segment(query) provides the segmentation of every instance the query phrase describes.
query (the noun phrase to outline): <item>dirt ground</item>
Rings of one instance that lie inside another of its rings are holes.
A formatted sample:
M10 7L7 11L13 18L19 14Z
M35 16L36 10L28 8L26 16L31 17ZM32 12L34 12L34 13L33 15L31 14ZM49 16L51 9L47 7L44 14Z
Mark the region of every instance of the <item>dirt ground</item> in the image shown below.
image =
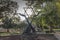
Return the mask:
M54 35L50 34L33 34L29 35L17 35L5 36L0 36L0 40L58 40Z

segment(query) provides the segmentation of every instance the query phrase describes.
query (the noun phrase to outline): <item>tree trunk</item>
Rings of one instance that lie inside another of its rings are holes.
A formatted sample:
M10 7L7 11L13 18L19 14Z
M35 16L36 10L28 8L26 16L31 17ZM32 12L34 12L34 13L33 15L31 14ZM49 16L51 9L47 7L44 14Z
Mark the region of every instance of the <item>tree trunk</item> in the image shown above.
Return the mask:
M35 32L35 28L33 27L31 21L30 23L28 19L25 15L25 18L28 24L28 26L24 32L23 31L23 35L24 33L29 34L31 33L32 32L30 31Z
M23 34L26 33L26 34L35 33L35 28L31 25L29 25L23 33ZM32 32L31 33L31 31L32 31Z
M9 32L9 29L7 29L7 32Z
M54 32L53 31L53 28L52 27L54 26L50 26L50 33Z

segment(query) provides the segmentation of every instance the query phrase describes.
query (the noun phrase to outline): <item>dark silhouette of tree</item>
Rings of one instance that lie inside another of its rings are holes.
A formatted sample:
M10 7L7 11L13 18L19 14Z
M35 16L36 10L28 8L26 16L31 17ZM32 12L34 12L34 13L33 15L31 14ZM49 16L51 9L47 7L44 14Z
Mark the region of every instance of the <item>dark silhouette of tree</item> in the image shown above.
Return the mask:
M26 29L23 33L24 34L29 34L37 32L36 31L34 27L33 27L31 22L29 22L28 17L27 19L26 15L19 13L21 16L25 17L26 21L27 21L28 25ZM32 31L32 32L31 33L31 31Z
M13 14L16 12L14 11L18 9L18 5L17 2L9 0L0 0L0 13L1 17L5 17L2 15L6 15Z
M9 32L9 28L13 28L14 27L13 19L15 19L13 17L15 17L16 14L18 16L16 12L18 8L18 5L17 2L11 0L0 0L0 19L2 19L2 23L3 23L2 27L7 29L7 32ZM20 20L20 18L16 18L16 20ZM13 18L13 19L12 18ZM14 21L15 22L15 21Z

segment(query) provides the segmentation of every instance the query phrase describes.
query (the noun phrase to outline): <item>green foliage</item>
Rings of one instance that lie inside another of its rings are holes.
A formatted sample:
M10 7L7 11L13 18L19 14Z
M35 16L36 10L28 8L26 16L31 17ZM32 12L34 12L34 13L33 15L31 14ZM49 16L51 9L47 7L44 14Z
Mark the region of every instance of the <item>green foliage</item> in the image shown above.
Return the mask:
M1 4L0 9L0 19L2 19L2 23L3 23L2 27L7 29L12 28L16 26L17 26L18 22L20 22L20 18L17 14L16 12L18 8L18 6L17 2L10 0L0 0L0 6ZM15 16L16 16L16 17L15 18Z
M4 22L3 27L4 28L8 28L6 29L11 28L12 28L12 27L11 23L12 25L11 21L13 21L7 17L6 17L4 21L3 19L3 24Z
M23 28L27 27L27 23L26 23L23 21L22 23L21 21L19 25L18 23L18 28L24 29Z
M18 8L18 6L17 2L10 0L0 0L0 6L1 4L0 9L0 18L5 17L7 15L14 14L15 10L19 9Z
M14 18L4 17L6 18L1 21L4 23L2 27L5 28L10 29L11 28L15 28L17 25L18 27L18 25L20 22L20 18L16 18L15 16Z
M55 27L58 28L59 25L60 25L60 21L59 20L60 20L60 5L59 5L60 4L60 1L59 0L34 0L34 1L31 0L27 0L27 4L28 6L33 6L33 8L35 12L35 15L33 15L33 21L32 22L33 24L37 25L37 28L39 26L41 27L42 26L43 28L44 26L49 28L52 29L52 28L55 28ZM36 14L39 14L37 16L35 16ZM28 2L29 2L29 3ZM33 3L32 2L33 2ZM40 25L41 25L41 26ZM50 27L49 27L50 26Z

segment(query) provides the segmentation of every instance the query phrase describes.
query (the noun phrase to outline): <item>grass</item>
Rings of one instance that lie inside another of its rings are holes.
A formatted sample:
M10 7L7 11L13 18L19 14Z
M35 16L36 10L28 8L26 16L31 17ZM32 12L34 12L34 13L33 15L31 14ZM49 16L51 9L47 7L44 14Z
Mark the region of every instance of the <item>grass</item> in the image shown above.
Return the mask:
M6 36L11 34L7 32L0 32L0 36Z
M17 32L11 32L13 33L9 32L0 32L0 36L4 36L15 35L19 35L23 33ZM60 29L52 29L56 32L60 32ZM44 29L44 31L49 31L49 29ZM53 34L52 32L51 34Z
M0 36L5 36L16 35L21 34L16 32L16 33L4 32L0 32Z
M60 29L53 29L53 31L59 31L60 33ZM49 31L49 29L44 29L44 31Z

